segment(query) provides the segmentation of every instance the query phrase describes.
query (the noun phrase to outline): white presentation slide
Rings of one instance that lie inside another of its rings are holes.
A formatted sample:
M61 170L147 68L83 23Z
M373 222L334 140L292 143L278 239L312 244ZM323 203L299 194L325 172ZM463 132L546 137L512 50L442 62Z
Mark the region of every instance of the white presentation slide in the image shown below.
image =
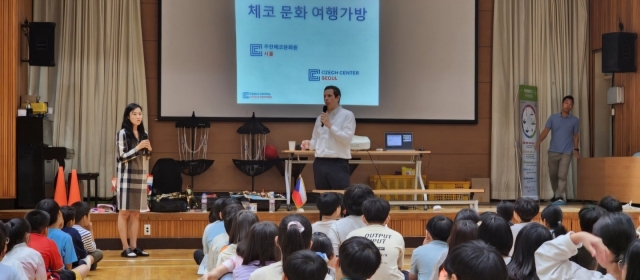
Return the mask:
M387 145L390 146L402 146L402 136L400 135L388 135L387 138Z
M341 91L352 93L341 99L341 105L353 105L378 106L379 99L379 0L354 0L350 1L336 0L277 0L273 1L235 0L237 76L237 104L323 104L323 99L319 97L322 85L328 83L339 85Z
M246 121L254 114L263 121L314 121L322 111L324 87L334 85L341 89L341 105L353 112L358 122L477 123L477 49L476 30L477 0L161 0L159 10L158 115L159 120L175 121L194 115L216 121Z

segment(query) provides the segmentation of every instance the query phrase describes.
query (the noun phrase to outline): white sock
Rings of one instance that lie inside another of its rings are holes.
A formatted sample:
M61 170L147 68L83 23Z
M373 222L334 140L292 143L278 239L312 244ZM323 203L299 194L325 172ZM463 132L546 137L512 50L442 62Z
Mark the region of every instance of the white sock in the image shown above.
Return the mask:
M89 267L92 265L92 257L90 255L86 255L88 256L83 259Z

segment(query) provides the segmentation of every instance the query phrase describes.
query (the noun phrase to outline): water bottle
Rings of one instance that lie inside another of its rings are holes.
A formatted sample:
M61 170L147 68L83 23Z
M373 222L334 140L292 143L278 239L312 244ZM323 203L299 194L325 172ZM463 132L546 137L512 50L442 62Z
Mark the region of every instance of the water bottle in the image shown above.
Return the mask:
M29 101L28 100L26 106L27 116L31 117L33 114L33 110Z
M269 195L269 213L274 213L275 211L275 200L273 192L272 191Z
M202 195L201 202L201 206L202 212L207 212L207 204L208 200L206 194L207 193L203 193Z

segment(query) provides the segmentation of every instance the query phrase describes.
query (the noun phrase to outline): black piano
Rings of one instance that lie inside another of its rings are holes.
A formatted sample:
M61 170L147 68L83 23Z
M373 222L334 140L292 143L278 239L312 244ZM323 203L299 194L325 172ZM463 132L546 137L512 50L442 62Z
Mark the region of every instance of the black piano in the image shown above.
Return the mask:
M50 188L55 187L55 172L53 172L54 167L51 161L56 160L60 166L64 168L67 151L66 147L51 147L53 138L53 132L52 121L41 117L17 117L16 136L17 156L16 203L15 207L22 209L32 209L41 200L47 197L47 192L52 193Z

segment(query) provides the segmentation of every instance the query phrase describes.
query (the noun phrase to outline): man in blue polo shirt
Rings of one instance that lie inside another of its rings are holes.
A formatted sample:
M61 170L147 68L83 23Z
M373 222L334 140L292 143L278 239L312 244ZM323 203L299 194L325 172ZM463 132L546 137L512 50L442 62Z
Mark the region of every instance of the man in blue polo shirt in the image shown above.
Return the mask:
M546 123L545 128L541 133L534 149L538 150L541 143L546 137L550 130L552 135L548 152L548 158L549 174L552 187L554 194L551 200L554 205L566 205L566 189L569 166L572 154L576 159L580 158L578 144L579 146L579 119L570 114L573 107L574 101L573 96L569 95L563 98L562 107L562 111L549 117Z

